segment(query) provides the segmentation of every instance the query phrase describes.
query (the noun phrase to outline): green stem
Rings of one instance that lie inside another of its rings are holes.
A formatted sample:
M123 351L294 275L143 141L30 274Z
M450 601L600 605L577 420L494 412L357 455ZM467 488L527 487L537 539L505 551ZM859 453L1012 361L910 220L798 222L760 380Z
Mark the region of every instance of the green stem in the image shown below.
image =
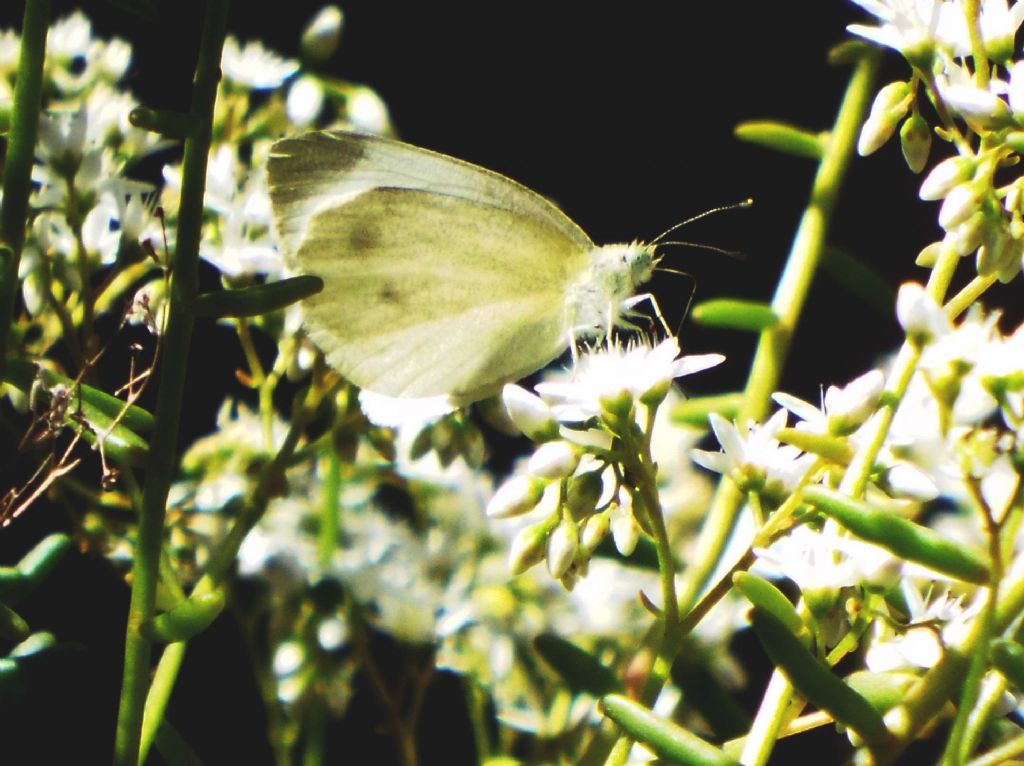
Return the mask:
M169 644L162 653L145 702L138 763L145 763L149 752L159 732L170 697L187 648L187 642L182 641Z
M46 42L50 13L50 0L27 0L23 20L20 50L13 101L10 131L7 138L6 161L4 172L2 205L0 209L0 239L3 247L0 251L0 379L3 378L14 306L18 290L18 273L21 253L24 243L29 198L32 190L31 175L42 97L42 87Z
M151 444L138 533L126 634L124 671L115 742L114 765L134 766L138 763L143 716L150 669L151 644L141 627L153 617L164 526L166 499L177 464L178 430L181 416L189 348L194 322L193 307L198 285L198 255L201 233L205 182L222 47L226 32L228 0L209 0L196 70L192 110L196 128L185 142L181 199L170 289L169 320L163 344L163 360L156 414L156 425Z
M886 402L870 428L870 432L853 458L840 484L839 490L853 497L862 497L875 460L884 443L896 411L916 370L922 350L908 340L903 343L889 377ZM928 294L940 305L951 281L959 256L952 248L946 247L930 275L927 287Z
M761 419L766 414L770 397L776 386L813 278L824 250L827 228L871 98L879 57L874 51L865 54L856 66L840 107L834 127L812 187L810 199L795 236L788 260L772 302L772 309L779 318L779 323L761 334L737 421L742 423L749 419ZM729 480L723 479L719 485L697 546L702 555L688 569L680 597L680 611L684 613L692 607L716 567L733 529L744 497Z
M342 463L335 449L328 449L326 459L326 474L324 478L322 504L317 543L319 564L326 569L331 563L334 553L338 548L340 536L339 502L342 472Z

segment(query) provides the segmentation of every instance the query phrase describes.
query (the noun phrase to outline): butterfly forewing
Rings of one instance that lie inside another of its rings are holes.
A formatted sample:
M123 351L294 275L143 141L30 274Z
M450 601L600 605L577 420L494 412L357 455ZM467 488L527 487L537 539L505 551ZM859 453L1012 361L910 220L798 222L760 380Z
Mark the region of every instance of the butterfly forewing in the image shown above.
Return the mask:
M333 207L356 192L385 187L421 190L482 203L505 210L521 218L543 222L583 248L592 248L593 244L580 228L544 197L500 174L445 155L377 136L341 131L323 131L281 140L272 147L268 168L270 189L278 232L287 253L295 252L311 217L323 209Z
M456 401L471 401L498 390L502 384L537 370L568 347L565 299L570 282L587 268L590 249L547 220L468 198L406 187L369 189L312 216L294 256L302 270L325 279L324 292L305 301L305 320L314 341L325 351L329 362L358 385L388 396L424 397L448 394Z

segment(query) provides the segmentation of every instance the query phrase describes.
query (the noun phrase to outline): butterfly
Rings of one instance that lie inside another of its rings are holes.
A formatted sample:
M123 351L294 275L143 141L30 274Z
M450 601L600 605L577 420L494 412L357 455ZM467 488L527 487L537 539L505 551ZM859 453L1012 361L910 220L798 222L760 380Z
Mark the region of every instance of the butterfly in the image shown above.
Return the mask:
M599 247L553 203L510 178L454 158L379 136L343 131L320 131L281 140L272 145L268 166L270 194L277 233L290 266L323 279L324 290L304 301L304 321L309 337L323 351L329 364L361 389L388 397L438 400L449 410L476 401L545 366L581 338L604 337L613 327L627 325L634 305L651 296L634 294L651 276L657 260L653 247L637 243Z

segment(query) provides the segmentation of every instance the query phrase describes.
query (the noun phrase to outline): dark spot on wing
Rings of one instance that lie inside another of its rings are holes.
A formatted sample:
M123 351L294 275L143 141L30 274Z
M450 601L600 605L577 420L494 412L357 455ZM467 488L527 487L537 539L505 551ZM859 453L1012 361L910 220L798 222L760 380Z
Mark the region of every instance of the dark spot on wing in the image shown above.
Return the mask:
M381 231L379 226L371 224L366 224L351 228L348 245L350 249L356 252L377 249L381 236Z
M401 305L402 301L400 295L392 283L385 283L380 289L377 295L379 301L384 304L393 305Z

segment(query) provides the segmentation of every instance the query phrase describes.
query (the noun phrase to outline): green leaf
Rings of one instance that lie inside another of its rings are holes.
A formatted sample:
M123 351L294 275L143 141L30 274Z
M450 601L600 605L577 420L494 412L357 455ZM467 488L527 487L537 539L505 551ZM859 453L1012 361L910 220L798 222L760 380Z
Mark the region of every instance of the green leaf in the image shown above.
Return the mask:
M994 666L1019 690L1024 689L1024 646L1017 642L1005 639L994 639L990 647L990 656Z
M838 722L852 729L869 744L878 744L888 739L889 734L881 716L867 700L838 677L819 659L774 615L755 606L751 613L751 623L758 638L772 662L805 699L830 714Z
M15 567L0 567L0 602L14 607L32 592L50 573L61 559L71 547L71 541L66 534L54 533L43 539L30 550Z
M626 734L651 748L661 757L684 766L739 766L739 762L727 755L723 751L696 735L669 721L659 718L648 709L621 695L611 694L602 698L601 703L605 715L621 727Z
M854 451L847 439L841 437L824 434L820 434L789 428L783 428L775 435L779 442L797 447L802 451L816 455L838 464L847 466L852 459Z
M129 112L129 122L133 126L177 140L184 140L192 133L196 123L191 115L179 112L141 107L136 107Z
M85 413L93 412L103 415L107 422L119 416L121 425L137 433L147 433L153 430L155 423L153 415L143 408L127 404L122 400L96 388L76 382L67 377L46 369L22 359L10 358L7 363L4 380L29 395L38 372L47 387L63 386L69 389L77 388L76 404L80 399Z
M217 318L261 315L284 308L305 298L320 292L323 288L323 281L318 276L302 275L260 285L203 293L196 297L195 310L196 316Z
M203 631L216 619L225 606L225 598L222 591L216 591L194 595L184 600L166 612L155 617L152 621L150 630L153 638L166 643L189 640Z
M737 299L723 298L706 301L695 305L691 312L694 321L707 326L755 332L759 332L777 325L780 319L769 304L760 302Z
M741 122L734 130L734 134L739 140L758 145L787 154L819 161L824 153L824 145L825 137L784 123L768 120Z
M52 533L39 542L27 553L23 557L18 565L18 569L24 573L30 580L40 581L49 575L66 553L72 546L72 542L66 534L60 533Z
M554 634L546 633L537 636L534 640L534 647L538 652L565 682L569 690L575 694L584 693L596 697L623 690L621 682L615 674L590 653L570 642Z
M30 626L22 617L9 607L0 602L0 640L5 641L22 641L30 635L31 631Z
M736 419L744 397L742 391L724 394L691 398L673 407L670 416L674 423L704 428L708 428L708 415L713 412L731 421Z
M733 583L742 594L756 607L760 608L776 617L789 631L799 638L805 645L809 645L811 636L804 622L788 598L773 584L767 580L751 573L740 571L733 575Z
M818 485L804 489L804 499L862 539L886 548L897 556L920 564L960 580L982 585L989 581L990 574L987 560L984 555L959 542L948 540L932 530L901 517L889 510L871 505Z
M846 677L845 682L868 701L877 712L883 714L901 702L910 688L920 677L911 671L898 671L874 672L863 670L852 673Z

